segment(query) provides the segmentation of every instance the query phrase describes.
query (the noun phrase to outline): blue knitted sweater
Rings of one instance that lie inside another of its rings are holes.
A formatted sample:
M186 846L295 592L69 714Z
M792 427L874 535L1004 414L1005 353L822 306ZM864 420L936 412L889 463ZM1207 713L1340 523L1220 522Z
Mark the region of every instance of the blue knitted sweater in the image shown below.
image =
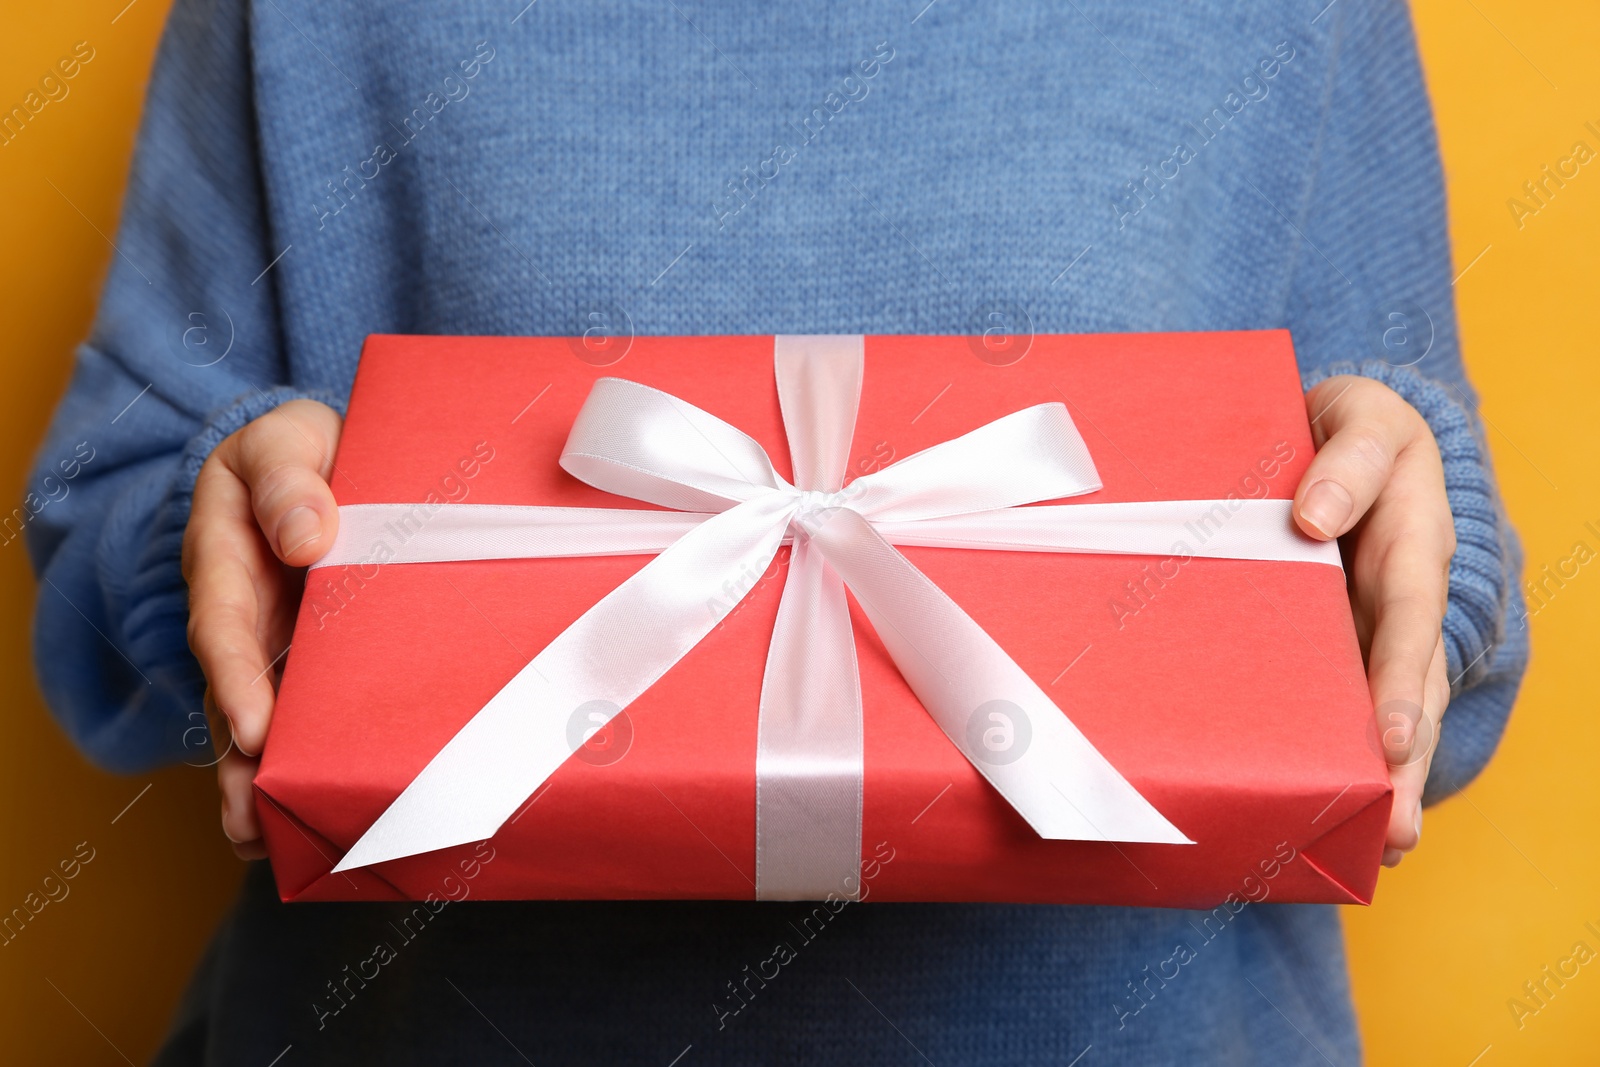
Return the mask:
M292 396L344 404L365 334L977 333L999 322L1044 333L1290 328L1308 383L1344 368L1383 379L1423 412L1441 443L1458 538L1444 628L1454 695L1427 793L1433 801L1474 777L1495 749L1526 661L1516 543L1502 516L1459 352L1440 162L1407 10L1394 2L984 4L945 0L760 7L695 0L355 2L177 0L157 61L109 281L14 528L23 524L40 575L35 657L48 701L86 754L109 768L136 769L180 756L203 683L185 644L186 593L177 558L198 465L222 437ZM191 1046L218 1062L265 1061L292 1040L297 1062L473 1062L471 1048L548 1062L682 1062L1349 1063L1360 1057L1334 908L1252 904L1215 936L1185 912L1089 908L865 905L847 913L768 990L730 1016L727 984L769 952L782 905L502 905L454 909L433 941L330 1015L326 984L381 936L381 906L279 908L257 893L229 922L185 1014Z

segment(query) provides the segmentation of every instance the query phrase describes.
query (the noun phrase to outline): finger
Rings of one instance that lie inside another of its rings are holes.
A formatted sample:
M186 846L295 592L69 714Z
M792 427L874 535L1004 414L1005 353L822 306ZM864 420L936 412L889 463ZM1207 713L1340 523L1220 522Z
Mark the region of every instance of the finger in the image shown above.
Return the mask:
M1385 835L1385 848L1407 853L1419 844L1422 820L1421 798L1431 757L1424 758L1390 769L1391 784L1394 790L1390 816Z
M232 845L233 851L237 858L244 861L253 861L267 859L268 853L264 841L259 840L251 842Z
M1433 725L1433 744L1428 752L1431 759L1432 750L1437 747L1438 731L1450 699L1450 686L1447 667L1447 657L1441 634L1431 660L1425 685L1424 710Z
M1389 480L1401 452L1417 438L1423 426L1412 408L1386 387L1361 379L1342 377L1329 379L1307 394L1308 410L1319 410L1317 434L1327 436L1297 488L1293 511L1297 522L1308 535L1325 540L1344 535L1362 518Z
M255 808L252 784L259 760L246 757L235 750L218 763L218 783L221 796L221 822L224 835L237 846L259 841L262 835Z
M267 549L255 524L246 487L224 463L208 461L199 473L183 551L184 571L190 590L189 643L210 686L213 701L229 721L233 738L246 753L257 753L263 744L273 702L271 682L262 683L271 658L263 643L262 608L271 597L266 583L277 579L280 565Z
M1430 738L1418 749L1425 708L1428 674L1438 645L1445 599L1447 550L1427 526L1410 525L1391 534L1376 523L1365 535L1373 538L1388 534L1388 543L1377 550L1381 553L1372 587L1373 631L1368 664L1369 683L1378 717L1384 755L1392 766L1405 766L1426 753ZM1358 573L1357 582L1365 582L1366 577Z
M227 754L235 749L235 744L230 723L217 705L212 689L208 686L204 693L202 703L211 752L210 758L204 762L185 759L187 765L205 768L216 766Z
M1408 763L1391 770L1391 781L1395 791L1386 838L1386 865L1395 866L1404 854L1419 846L1423 819L1422 798L1440 734L1441 721L1450 697L1444 646L1441 638L1436 644L1424 686L1423 715L1412 757ZM1392 863L1388 862L1389 853L1394 854Z
M239 431L237 445L225 459L248 487L256 520L279 559L292 566L308 566L322 556L332 544L338 525L337 505L328 483L340 428L339 416L325 405L297 400L281 406Z

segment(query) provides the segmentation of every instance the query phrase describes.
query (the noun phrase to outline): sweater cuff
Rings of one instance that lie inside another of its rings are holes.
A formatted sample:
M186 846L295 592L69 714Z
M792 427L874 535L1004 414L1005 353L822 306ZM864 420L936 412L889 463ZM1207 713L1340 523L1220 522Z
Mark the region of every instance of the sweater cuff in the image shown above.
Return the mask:
M192 507L194 489L201 466L222 440L255 419L294 399L318 400L343 414L347 398L331 392L279 386L266 390L256 388L212 412L179 456L177 473L166 498L157 509L132 575L127 579L125 633L134 661L143 664L155 683L171 693L176 720L166 724L164 750L167 759L194 756L184 738L194 723L183 716L182 709L199 709L205 681L187 643L188 589L181 572L182 540Z
M315 400L333 408L343 417L346 410L347 398L325 390L307 390L286 386L277 386L267 390L256 388L214 411L206 418L203 428L189 443L184 452L174 500L181 498L184 504L178 528L186 524L194 487L202 465L221 441L254 420L295 399Z

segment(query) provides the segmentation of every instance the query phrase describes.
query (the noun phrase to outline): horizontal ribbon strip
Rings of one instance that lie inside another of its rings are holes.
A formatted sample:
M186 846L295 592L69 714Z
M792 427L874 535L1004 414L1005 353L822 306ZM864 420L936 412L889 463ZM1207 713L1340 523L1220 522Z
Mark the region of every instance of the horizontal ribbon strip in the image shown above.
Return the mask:
M1034 506L931 519L873 522L883 539L896 546L1000 551L1170 556L1282 561L1342 566L1336 542L1313 541L1294 531L1291 501L1276 499L1156 501ZM510 559L657 554L711 516L705 513L449 503L437 505L373 504L340 506L340 528L334 546L314 567Z

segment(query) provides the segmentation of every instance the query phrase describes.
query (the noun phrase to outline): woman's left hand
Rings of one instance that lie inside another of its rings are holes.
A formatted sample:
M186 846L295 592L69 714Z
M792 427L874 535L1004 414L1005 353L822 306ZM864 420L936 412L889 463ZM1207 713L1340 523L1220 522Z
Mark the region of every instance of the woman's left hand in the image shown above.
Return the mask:
M1356 629L1366 660L1381 747L1390 768L1394 797L1385 843L1384 865L1393 866L1418 843L1422 821L1421 798L1450 691L1441 627L1447 599L1449 563L1457 545L1439 450L1425 419L1394 391L1374 379L1341 375L1323 381L1305 395L1317 452L1295 494L1294 515L1302 530L1321 541L1343 536Z

